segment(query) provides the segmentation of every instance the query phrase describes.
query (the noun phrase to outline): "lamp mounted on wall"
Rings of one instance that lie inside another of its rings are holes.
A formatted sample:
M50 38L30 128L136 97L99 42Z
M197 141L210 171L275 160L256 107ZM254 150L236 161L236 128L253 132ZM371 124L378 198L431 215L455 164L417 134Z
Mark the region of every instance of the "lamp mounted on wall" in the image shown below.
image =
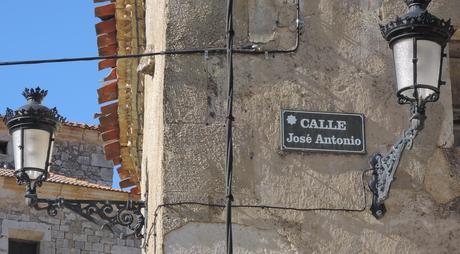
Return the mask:
M12 137L16 179L18 184L26 186L26 204L38 210L47 210L49 215L56 216L58 208L67 208L83 217L124 237L134 235L138 238L142 237L142 230L144 226L144 217L140 210L145 207L145 202L141 201L93 200L69 200L61 198L57 199L42 199L37 197L37 187L41 187L43 182L48 178L56 132L66 119L59 115L56 108L49 109L41 104L42 100L46 97L48 91L37 88L24 90L23 95L29 103L15 110L7 108L4 121ZM129 228L128 233L121 228Z
M371 210L375 217L382 218L386 211L384 203L388 196L391 184L402 154L406 147L410 148L414 139L419 131L423 129L424 124L426 103L438 101L440 94L440 86L446 83L442 81L443 59L446 55L444 51L448 42L455 31L449 20L445 21L429 13L426 9L431 0L404 0L410 9L407 14L381 27L382 36L389 42L389 46L393 51L396 74L398 103L403 104L410 104L412 116L410 120L410 127L392 148L387 155L374 154L370 162L373 169L373 177L369 185L374 195Z
M47 179L50 166L50 161L55 138L55 134L60 125L65 119L59 115L56 108L50 109L42 105L41 102L47 94L47 90L41 90L39 87L35 89L25 89L23 96L27 99L28 103L16 110L7 109L4 119L4 121L12 136L13 149L15 164L15 174L18 184L26 184L26 200L27 204L33 206L36 199L36 188L41 186L43 181Z

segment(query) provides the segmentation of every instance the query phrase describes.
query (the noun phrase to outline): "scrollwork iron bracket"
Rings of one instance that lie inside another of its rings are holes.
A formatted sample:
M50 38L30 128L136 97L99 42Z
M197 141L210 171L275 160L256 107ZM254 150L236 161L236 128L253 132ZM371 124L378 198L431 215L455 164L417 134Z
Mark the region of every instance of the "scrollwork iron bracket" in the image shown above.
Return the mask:
M121 201L109 200L105 201L95 200L70 200L61 198L55 199L43 199L37 198L29 204L36 210L46 210L50 216L56 216L58 213L58 209L66 208L86 219L98 225L103 229L108 229L115 235L125 238L132 236L139 238L143 238L143 233L142 233L145 223L145 218L141 211L146 205L144 201ZM26 198L31 196L26 195Z
M384 156L378 153L375 154L371 157L370 164L373 170L373 176L369 183L369 187L373 194L373 199L371 209L373 215L378 219L382 218L386 212L386 208L384 202L388 197L391 185L395 178L394 177L403 153L405 149L411 149L413 142L419 131L423 129L423 123L426 118L425 115L413 110L414 114L410 120L411 124L410 128L405 131L403 135L393 146L388 153Z

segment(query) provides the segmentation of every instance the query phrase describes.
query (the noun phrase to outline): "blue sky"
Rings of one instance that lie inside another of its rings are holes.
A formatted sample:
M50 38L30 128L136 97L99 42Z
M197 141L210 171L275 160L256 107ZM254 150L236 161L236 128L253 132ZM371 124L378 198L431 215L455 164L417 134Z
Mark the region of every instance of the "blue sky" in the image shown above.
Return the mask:
M0 37L0 61L26 60L70 57L93 56L98 55L97 50L95 24L100 20L94 17L94 6L93 1L71 1L53 0L31 1L2 0L0 11L0 21L2 33ZM4 112L5 107L16 108L24 104L24 100L21 94L25 87L34 87L39 86L49 91L44 104L51 107L56 106L61 114L71 121L93 124L98 124L98 120L93 118L94 113L99 112L96 89L102 86L100 82L107 73L97 71L97 60L87 62L57 63L35 65L7 66L0 66L0 111ZM118 175L114 174L114 187L118 187Z

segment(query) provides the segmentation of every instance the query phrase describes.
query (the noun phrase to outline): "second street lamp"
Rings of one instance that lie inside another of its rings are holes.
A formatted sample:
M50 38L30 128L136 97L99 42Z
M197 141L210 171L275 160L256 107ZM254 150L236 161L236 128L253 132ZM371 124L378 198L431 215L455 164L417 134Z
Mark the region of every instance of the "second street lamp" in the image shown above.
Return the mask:
M53 216L57 215L57 209L67 208L90 221L108 229L122 237L133 235L139 238L143 237L144 219L141 209L145 207L145 202L141 201L97 200L70 200L62 198L56 199L43 199L37 197L37 190L48 177L56 132L65 119L59 115L56 108L50 109L41 104L42 100L47 95L47 91L38 87L34 89L25 89L23 96L27 99L28 103L16 110L7 109L4 121L12 137L15 170L15 174L18 184L26 185L26 204L38 210L47 210L49 215Z
M431 0L404 0L410 11L405 15L381 27L382 36L389 42L389 46L393 51L396 75L398 103L403 104L410 104L412 116L410 120L410 127L386 155L376 154L371 158L371 164L373 171L373 177L369 186L374 195L371 210L375 217L380 218L386 213L384 202L388 197L391 185L405 147L411 147L414 139L424 126L426 103L438 101L442 82L443 58L446 56L444 52L446 46L454 32L453 26L447 21L441 19L429 13L426 9Z
M389 43L390 48L393 50L395 66L399 102L402 104L413 104L418 112L423 114L426 102L433 102L438 100L440 91L440 85L445 84L442 80L442 68L445 48L451 36L453 35L454 29L449 20L445 21L429 13L426 9L431 0L404 0L409 8L409 12L405 15L381 27L382 35Z

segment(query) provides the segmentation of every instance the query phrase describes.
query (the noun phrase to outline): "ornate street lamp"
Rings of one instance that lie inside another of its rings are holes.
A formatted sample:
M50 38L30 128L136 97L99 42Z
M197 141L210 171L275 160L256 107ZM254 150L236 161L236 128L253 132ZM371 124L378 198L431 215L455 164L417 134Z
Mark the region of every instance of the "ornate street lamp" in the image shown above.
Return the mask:
M56 108L49 109L41 104L43 98L47 95L47 91L38 87L34 89L25 89L23 96L27 99L28 103L16 110L7 109L4 121L12 137L15 170L15 174L18 184L26 185L26 204L38 210L47 210L49 215L56 216L58 208L65 208L69 209L90 221L107 228L123 237L134 235L139 238L143 236L141 231L144 227L144 217L140 210L145 207L145 202L141 201L95 200L69 200L61 198L57 199L38 199L36 188L41 186L43 181L47 179L51 162L53 146L56 132L65 119L59 115ZM119 228L128 228L128 231Z
M50 162L55 138L55 133L59 127L60 123L66 120L58 114L56 108L50 109L41 104L43 98L47 95L47 91L38 87L35 89L25 89L23 96L27 99L28 103L16 110L7 109L4 119L4 121L12 136L13 149L15 165L15 175L19 184L26 184L26 201L28 205L33 206L36 199L36 187L40 187L43 181L47 179L50 166Z
M381 218L386 211L384 202L387 198L397 168L402 154L406 147L410 148L414 139L419 131L423 129L423 125L425 118L425 107L427 102L436 102L439 98L441 85L446 84L442 79L443 59L446 55L444 51L447 44L454 32L454 29L449 20L445 21L429 13L426 9L431 0L404 0L409 7L409 13L381 27L381 32L393 51L396 74L398 103L403 104L410 104L412 113L410 128L406 130L403 136L392 148L386 156L375 154L370 161L373 169L373 178L370 183L370 188L374 195L371 210L375 217Z

